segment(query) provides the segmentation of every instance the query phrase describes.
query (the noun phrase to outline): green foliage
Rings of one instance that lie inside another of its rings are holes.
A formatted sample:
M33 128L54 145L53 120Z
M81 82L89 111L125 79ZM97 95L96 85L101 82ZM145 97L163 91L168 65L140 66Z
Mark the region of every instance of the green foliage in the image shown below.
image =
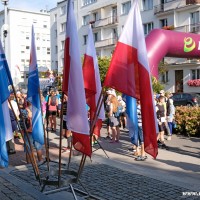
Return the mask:
M176 107L176 111L175 118L176 124L177 122L176 132L181 134L185 134L189 133L191 135L195 136L199 136L200 134L200 107L193 107L179 106L181 107Z
M156 78L152 76L152 82L153 92L157 93L161 92L159 91L164 89L164 87Z
M158 69L159 74L161 75L165 74L166 71L168 71L167 64L168 66L168 63L163 61L162 60L159 64Z
M112 57L98 57L99 72L100 74L101 83L103 83L107 72L110 64L111 58Z

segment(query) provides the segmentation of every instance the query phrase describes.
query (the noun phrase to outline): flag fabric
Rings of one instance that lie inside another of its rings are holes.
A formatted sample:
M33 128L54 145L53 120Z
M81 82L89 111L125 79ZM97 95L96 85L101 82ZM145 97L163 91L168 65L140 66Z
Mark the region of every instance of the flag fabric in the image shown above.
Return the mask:
M35 40L34 28L32 25L32 38L31 43L30 62L29 67L28 84L28 88L27 99L32 105L32 135L33 139L42 145L44 144L44 134L42 116L41 111L40 96L39 89L40 89L38 72L37 61L36 51Z
M9 69L6 58L5 59L5 54L2 47L1 40L0 42L0 92L1 90L0 97L0 166L3 167L7 167L8 165L8 155L7 151L6 142L7 141L11 140L13 138L13 134L12 129L10 117L8 105L8 99L10 95L9 86L13 84Z
M136 0L133 5L130 11L125 25L122 33L117 44L108 72L105 79L104 86L112 87L126 94L135 98L140 99L141 103L142 120L143 126L144 139L145 151L151 155L156 158L158 152L156 131L157 133L157 124L155 112L155 105L154 107L152 88L148 61L145 40L142 22L139 8L138 4L138 0Z
M86 52L84 56L83 70L84 84L86 96L86 100L88 105L90 108L90 119L91 121L94 117L97 106L98 100L101 94L102 87L101 86L99 71L98 62L95 49L93 35L91 26L90 24L89 28L87 45ZM100 136L100 132L102 125L102 121L105 117L105 113L102 105L94 130L94 134L98 136L99 137Z
M137 147L138 145L138 127L137 110L137 104L136 99L127 95L125 96L126 98L125 97L126 106L127 120L127 124L129 131L129 135L131 139L132 144L136 145Z
M91 156L92 151L91 148L90 141L89 126L86 108L86 103L84 87L82 67L78 40L78 36L77 29L73 7L71 0L68 0L67 14L66 29L65 48L64 53L64 62L63 79L63 83L62 90L68 97L67 121L68 129L72 131L73 137L73 145L76 150L81 152L86 155Z

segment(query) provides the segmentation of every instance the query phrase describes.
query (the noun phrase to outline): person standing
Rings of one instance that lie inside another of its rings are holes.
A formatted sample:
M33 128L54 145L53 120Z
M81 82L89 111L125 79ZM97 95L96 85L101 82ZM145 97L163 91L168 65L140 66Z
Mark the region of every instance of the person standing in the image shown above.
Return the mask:
M56 95L55 91L51 91L51 96L49 97L48 104L48 119L50 123L50 125L51 131L56 132L56 116L57 112L58 100L56 96Z

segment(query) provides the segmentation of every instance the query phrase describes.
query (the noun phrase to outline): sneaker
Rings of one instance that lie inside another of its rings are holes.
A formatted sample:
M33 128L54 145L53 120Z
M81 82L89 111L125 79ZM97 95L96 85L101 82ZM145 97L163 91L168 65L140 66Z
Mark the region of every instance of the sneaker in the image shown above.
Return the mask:
M169 149L169 148L166 144L162 144L162 149L170 150Z
M137 161L145 161L147 158L147 156L141 157L143 156L138 156L138 157L134 159Z
M110 136L106 136L105 139L111 139L111 137Z
M167 140L170 141L171 141L172 137L171 139L171 136L168 136Z

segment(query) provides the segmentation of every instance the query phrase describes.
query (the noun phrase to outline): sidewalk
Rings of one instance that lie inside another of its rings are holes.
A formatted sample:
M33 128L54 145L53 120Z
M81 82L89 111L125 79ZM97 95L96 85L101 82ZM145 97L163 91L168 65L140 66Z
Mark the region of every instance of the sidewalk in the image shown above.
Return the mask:
M120 143L111 144L108 140L104 139L106 131L103 127L100 143L105 150L109 157L109 160L101 149L94 152L92 158L92 162L88 159L81 178L82 182L91 194L95 195L103 199L158 199L200 199L200 196L182 196L183 192L200 192L200 138L189 138L181 136L173 136L172 141L165 141L170 148L168 151L159 149L159 154L156 160L152 159L149 155L147 160L138 162L134 160L134 157L128 149L131 145L129 140L128 133L122 130ZM4 171L10 175L28 185L42 195L39 191L40 190L39 183L35 180L33 171L31 166L24 165L25 163L25 157L21 140L19 140L16 146L17 155L10 155L10 167ZM58 150L59 136L50 132L50 156L51 160L58 160ZM48 195L46 195L46 198L57 199L73 199L69 189L68 192L65 191ZM72 168L77 169L80 160L80 156L74 156L71 164ZM68 153L62 153L63 163L67 163ZM44 191L55 189L55 188L47 186ZM53 169L57 169L58 165L51 163ZM42 173L45 169L45 165L39 167ZM63 146L66 145L65 140L63 140ZM18 167L12 167L16 165L22 165ZM65 174L61 178L66 179ZM0 173L0 178L2 178L2 173ZM76 187L82 188L76 184Z

